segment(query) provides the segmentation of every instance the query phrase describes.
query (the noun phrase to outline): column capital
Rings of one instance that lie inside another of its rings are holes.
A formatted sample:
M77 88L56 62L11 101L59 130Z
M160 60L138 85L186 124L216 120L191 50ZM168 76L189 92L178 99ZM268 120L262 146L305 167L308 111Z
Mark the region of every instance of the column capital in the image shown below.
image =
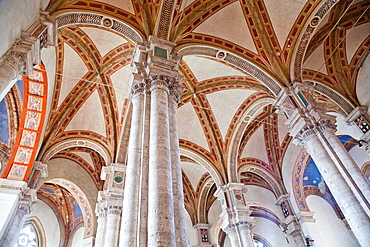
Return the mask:
M280 195L277 199L275 203L276 205L281 206L281 204L288 200L289 200L290 196L290 194L288 193L286 194Z
M300 211L297 216L299 220L301 223L306 222L316 222L316 219L312 216L314 216L315 212L309 211Z
M368 106L360 106L362 107L357 107L347 116L345 120L348 125L352 126L356 126L356 128L362 135L359 139L368 142L370 139L370 116L368 112Z
M327 115L329 117L325 118L322 118L315 123L311 124L307 124L297 133L296 138L301 142L299 143L303 145L304 146L307 141L315 135L316 135L323 132L328 131L335 133L336 129L335 121L335 117Z
M45 178L48 177L48 165L46 164L44 164L40 161L35 161L33 165L33 168L36 170L40 171L40 176L41 178Z

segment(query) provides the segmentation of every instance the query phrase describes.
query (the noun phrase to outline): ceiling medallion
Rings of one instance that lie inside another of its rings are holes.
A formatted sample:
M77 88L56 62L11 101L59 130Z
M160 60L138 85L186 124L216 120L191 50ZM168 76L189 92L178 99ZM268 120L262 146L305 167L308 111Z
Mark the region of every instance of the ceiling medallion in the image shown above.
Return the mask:
M311 20L311 24L312 26L316 26L319 22L320 18L318 17L316 17Z
M103 25L106 27L111 27L112 25L112 20L108 19L110 18L106 18L104 19L103 20Z
M216 57L220 59L224 59L226 56L226 54L222 51L218 51L216 55Z

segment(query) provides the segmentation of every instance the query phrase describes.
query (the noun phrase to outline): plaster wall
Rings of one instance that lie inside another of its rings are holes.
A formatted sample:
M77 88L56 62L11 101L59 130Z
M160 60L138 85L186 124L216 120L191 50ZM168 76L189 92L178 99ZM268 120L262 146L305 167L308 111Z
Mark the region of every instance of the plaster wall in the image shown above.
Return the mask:
M361 169L364 164L365 163L370 161L370 156L364 152L366 151L365 150L358 147L358 146L354 146L349 152L349 153L352 157L360 169Z
M316 247L334 246L339 247L358 247L360 246L352 233L348 230L343 221L338 218L332 208L325 200L320 197L316 196L308 196L306 200L311 211L315 213L313 218L317 219L315 223L307 222L306 225L308 229Z
M191 219L187 211L186 212L186 217L185 215L186 221L186 226L188 237L189 243L190 241L191 246L197 246L199 243L197 235L197 231L192 224Z
M92 211L96 208L95 207L97 200L98 190L95 185L92 179L82 167L76 163L72 161L66 159L60 158L56 158L51 160L47 163L48 165L48 177L41 180L39 184L41 185L47 181L57 178L61 178L66 179L72 182L78 186L84 193L88 199ZM96 223L96 217L94 212L92 212L93 217Z
M219 200L215 200L211 206L209 211L208 214L208 221L211 226L210 228L209 235L210 241L212 244L216 244L214 236L215 230L216 225L219 219L220 213L221 215L222 209L221 204ZM226 244L225 247L227 246Z
M248 190L246 194L246 200L249 201L254 201L266 204L267 205L273 210L280 219L284 218L281 208L275 204L276 200L275 195L270 191L264 188L252 185L247 185Z
M84 227L82 227L78 229L77 230L74 234L72 240L72 242L71 247L81 247L81 244L83 240L84 231Z
M257 234L261 236L267 240L272 246L285 247L292 246L296 246L294 242L294 241L289 240L290 243L287 242L284 235L279 227L274 223L264 218L259 217L255 217L255 222L256 224L254 230L253 228L253 233Z
M12 45L20 35L22 31L26 30L37 18L39 14L39 10L45 10L50 0L26 0L28 1L20 0L2 0L0 3L0 38L1 42L0 49L0 59Z
M288 148L286 152L283 160L282 171L282 176L285 187L287 191L290 195L290 199L294 212L298 214L299 210L294 198L294 193L292 189L292 179L293 171L295 163L300 151L301 151L301 147L296 146L296 145L291 143Z
M370 56L367 56L366 60L363 63L361 68L359 69L357 82L356 87L356 93L359 101L361 105L363 105L370 106L370 79Z
M59 223L56 216L50 207L44 202L40 200L37 200L35 205L33 205L33 209L31 215L30 213L29 217L33 216L37 217L40 221L42 225L45 234L46 242L46 247L52 247L59 246L60 240L60 228Z

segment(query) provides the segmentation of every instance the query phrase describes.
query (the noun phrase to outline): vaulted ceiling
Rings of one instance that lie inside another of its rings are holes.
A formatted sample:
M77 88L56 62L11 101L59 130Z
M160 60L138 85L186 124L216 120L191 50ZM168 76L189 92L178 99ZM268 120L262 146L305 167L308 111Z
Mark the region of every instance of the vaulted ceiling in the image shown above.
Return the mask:
M215 184L240 181L269 189L278 197L285 189L282 182L282 168L284 156L291 139L284 124L285 116L276 114L273 102L280 90L297 80L313 87L311 97L327 105L329 109L343 115L348 114L349 108L364 104L357 96L356 91L360 66L368 53L370 44L369 1L349 0L334 1L304 0L143 0L114 0L98 1L76 0L52 0L47 10L58 22L58 44L55 50L55 78L48 78L54 83L50 97L50 111L41 148L37 160L47 161L54 158L68 159L81 165L91 177L99 190L103 187L100 178L101 167L115 161L125 163L130 125L131 104L126 97L130 90L128 86L135 43L145 43L152 34L176 43L176 51L183 56L179 69L185 89L180 101L178 112L179 133L187 210L195 222L204 216L200 209L209 208L214 199ZM345 104L336 101L338 94Z

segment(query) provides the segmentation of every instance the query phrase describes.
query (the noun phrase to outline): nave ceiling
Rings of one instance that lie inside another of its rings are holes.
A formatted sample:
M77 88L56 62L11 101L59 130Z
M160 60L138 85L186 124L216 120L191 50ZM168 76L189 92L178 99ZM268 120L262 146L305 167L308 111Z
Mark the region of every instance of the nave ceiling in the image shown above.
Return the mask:
M327 106L328 110L344 116L357 106L366 104L366 83L362 79L360 69L368 54L370 43L370 18L369 1L349 0L334 1L304 0L170 0L116 0L98 1L76 0L52 0L46 10L59 24L57 47L43 50L47 71L55 74L55 78L49 75L50 91L46 128L37 160L47 162L52 159L67 159L80 165L89 174L97 189L101 191L104 181L100 180L101 167L113 162L125 163L130 125L131 104L128 98L132 59L136 42L145 44L151 35L167 38L177 45L175 49L183 58L178 68L185 90L179 104L178 115L179 133L186 207L193 222L201 221L214 200L213 194L217 186L230 182L242 182L268 189L278 197L286 192L283 182L282 167L284 162L295 162L286 152L292 140L285 125L286 116L277 114L274 101L280 91L295 81L302 82L311 88L310 98ZM173 3L174 15L169 18L165 10ZM121 29L114 29L114 23L120 23Z

